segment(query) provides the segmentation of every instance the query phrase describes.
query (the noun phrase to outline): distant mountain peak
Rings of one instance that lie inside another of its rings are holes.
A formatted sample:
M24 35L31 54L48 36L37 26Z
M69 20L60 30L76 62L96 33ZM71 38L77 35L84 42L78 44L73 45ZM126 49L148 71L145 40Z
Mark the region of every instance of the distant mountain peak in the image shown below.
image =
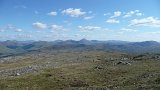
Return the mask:
M79 41L90 41L84 38Z
M85 39L81 39L79 42L79 43L84 44L91 44L91 41L88 40L84 38Z

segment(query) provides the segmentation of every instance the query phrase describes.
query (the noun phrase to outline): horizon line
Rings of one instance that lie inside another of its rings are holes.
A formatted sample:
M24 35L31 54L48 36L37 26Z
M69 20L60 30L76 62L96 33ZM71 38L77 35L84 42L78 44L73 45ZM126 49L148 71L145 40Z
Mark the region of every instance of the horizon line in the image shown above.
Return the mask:
M31 41L35 42L40 41L52 42L57 41L66 41L70 40L77 41L85 40L92 41L120 41L124 42L122 41L127 42L140 42L151 41L160 42L160 41L152 40L147 40L135 41L121 40L110 39L108 40L104 40L90 39L86 39L84 38L82 39L77 40L73 39L69 39L63 40L59 39L53 40L10 40L12 39L8 40L10 39L6 40L0 40L0 42L11 41L21 41L19 42L27 41Z

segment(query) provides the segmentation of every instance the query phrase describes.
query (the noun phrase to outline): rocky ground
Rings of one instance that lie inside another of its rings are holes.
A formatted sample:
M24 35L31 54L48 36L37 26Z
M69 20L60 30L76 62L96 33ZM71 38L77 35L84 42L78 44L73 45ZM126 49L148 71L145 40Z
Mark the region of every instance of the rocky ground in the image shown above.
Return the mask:
M0 60L0 76L17 76L22 75L28 73L35 72L42 69L53 67L57 67L61 66L65 64L72 64L85 62L90 61L94 61L94 58L96 61L96 57L91 54L94 52L61 52L57 53L53 52L45 53L41 52L43 53L32 53L26 54L19 56L13 56L2 58ZM99 52L96 54L101 53L103 52Z
M98 51L68 51L48 52L30 53L21 55L6 57L0 59L0 89L3 90L159 90L160 88L160 66L159 68L160 60L160 54L149 54L135 55L123 53L115 52L110 52Z

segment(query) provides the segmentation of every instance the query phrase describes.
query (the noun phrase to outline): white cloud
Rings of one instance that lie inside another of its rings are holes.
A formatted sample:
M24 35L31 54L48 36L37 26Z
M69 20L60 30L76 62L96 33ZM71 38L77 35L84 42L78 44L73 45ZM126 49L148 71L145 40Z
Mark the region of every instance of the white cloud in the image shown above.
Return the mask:
M52 25L51 24L50 29L55 30L66 30L62 27L64 26L54 25L56 24Z
M18 32L22 32L24 30L20 29L17 29L14 31Z
M129 11L131 12L125 13L127 14L123 16L125 17L123 18L130 17L136 12L132 11Z
M102 27L94 26L79 26L77 27L81 30L79 31L85 31L83 32L89 31L100 30L101 28Z
M55 11L48 13L48 15L52 16L56 16L57 14L57 12L53 12Z
M82 12L81 9L78 9L74 8L76 9L70 8L67 9L62 11L63 14L70 15L72 17L78 17L82 16L86 14L86 12Z
M118 23L121 21L114 19L109 19L105 22L113 24Z
M130 21L130 26L147 26L156 27L160 27L160 19L152 17L146 17L148 18L138 19L134 19Z
M0 32L8 31L12 31L19 32L24 31L22 29L18 28L15 26L11 24L9 24L5 26L0 28Z
M128 32L137 32L137 30L128 28L122 28L121 31Z
M37 29L48 29L53 30L50 32L54 32L57 31L55 32L59 31L57 32L62 31L68 31L68 29L67 29L62 26L54 24L50 25L38 22L34 23L33 22L32 26Z
M123 16L124 18L131 17L134 15L138 16L142 16L143 15L139 10L135 10L133 11L128 12Z
M87 16L83 18L86 20L88 20L94 18L94 16Z
M124 34L127 33L125 34L137 32L137 30L129 28L121 28L119 32L116 33L120 34Z
M141 12L139 10L135 10L135 12L138 12L136 13Z
M17 34L19 35L14 35L13 38L31 38L33 36L29 34Z
M46 24L39 22L35 22L37 23L33 23L32 26L37 29L47 29L47 24Z
M118 11L114 12L114 15L109 18L113 18L121 16L122 12Z
M136 13L137 16L142 16L144 14L140 13Z

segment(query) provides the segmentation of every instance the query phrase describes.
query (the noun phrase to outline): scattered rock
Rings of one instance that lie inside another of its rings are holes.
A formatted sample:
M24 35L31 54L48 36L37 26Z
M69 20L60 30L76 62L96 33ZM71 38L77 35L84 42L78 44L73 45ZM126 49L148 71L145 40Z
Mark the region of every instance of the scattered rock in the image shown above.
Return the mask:
M100 69L98 70L103 69L105 69L101 66L96 66L95 69Z
M132 64L128 62L119 61L119 62L115 64L117 65L130 65Z
M20 76L20 73L16 73L16 76Z

